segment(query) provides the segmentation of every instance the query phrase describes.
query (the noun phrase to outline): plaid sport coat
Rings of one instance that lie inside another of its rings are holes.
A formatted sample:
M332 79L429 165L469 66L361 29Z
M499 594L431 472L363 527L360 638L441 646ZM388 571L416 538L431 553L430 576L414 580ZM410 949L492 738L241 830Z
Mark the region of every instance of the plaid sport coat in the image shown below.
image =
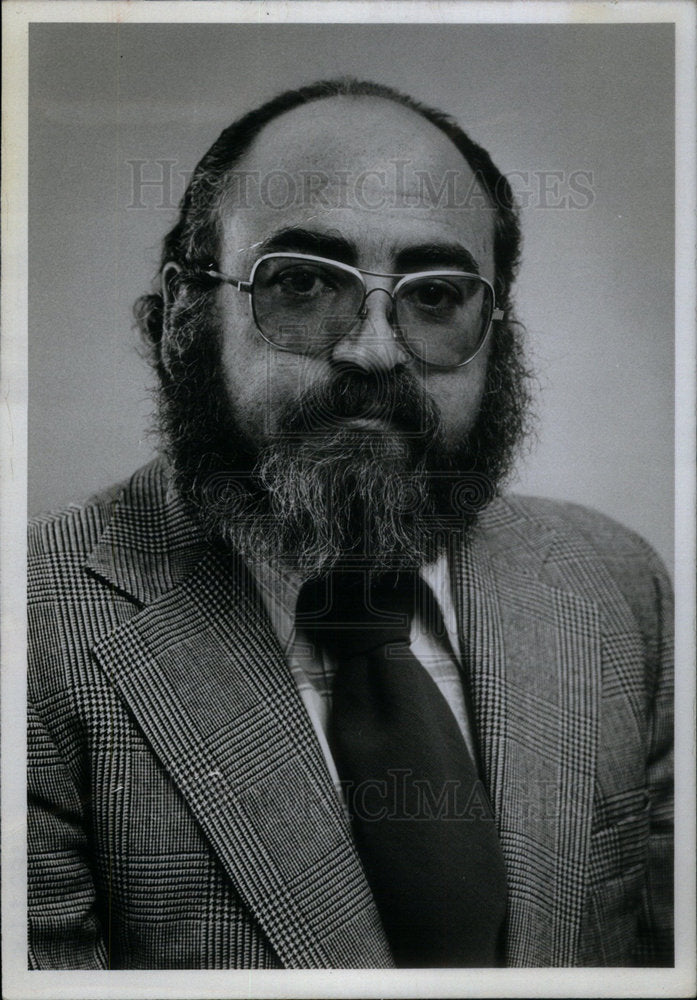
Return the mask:
M135 474L127 485L34 523L30 536L29 877L30 966L49 969L264 968L390 967L393 960L318 742L267 615L236 560L210 547L171 492L162 465L157 461ZM505 859L509 889L505 963L511 966L672 965L671 717L671 592L662 566L644 541L597 513L557 502L511 497L497 500L483 513L471 539L454 561L460 641L484 771Z

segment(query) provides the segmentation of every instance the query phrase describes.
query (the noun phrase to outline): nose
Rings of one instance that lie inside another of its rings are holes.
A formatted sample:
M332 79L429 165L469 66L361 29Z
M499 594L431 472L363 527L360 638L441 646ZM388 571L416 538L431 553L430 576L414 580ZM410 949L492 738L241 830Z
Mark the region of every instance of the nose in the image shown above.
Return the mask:
M354 365L365 370L389 370L405 363L409 356L395 336L392 323L393 303L391 294L386 289L375 287L367 293L363 309L351 331L336 343L332 352L332 360L336 363Z

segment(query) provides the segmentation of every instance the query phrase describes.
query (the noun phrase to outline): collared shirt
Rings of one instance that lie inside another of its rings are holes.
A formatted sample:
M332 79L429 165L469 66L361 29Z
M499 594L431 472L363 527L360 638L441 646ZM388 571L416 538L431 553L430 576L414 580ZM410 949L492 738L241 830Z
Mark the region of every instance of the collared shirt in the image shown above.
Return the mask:
M249 567L256 582L308 714L315 730L331 775L338 786L339 779L327 738L328 721L331 709L332 686L337 663L325 649L318 650L308 641L303 629L295 626L296 606L302 580L296 573L265 563L256 563ZM421 577L433 595L442 618L443 629L439 629L416 613L411 624L411 649L438 686L455 716L473 760L476 761L473 734L465 698L460 668L461 654L447 556L443 553L437 560L420 570Z

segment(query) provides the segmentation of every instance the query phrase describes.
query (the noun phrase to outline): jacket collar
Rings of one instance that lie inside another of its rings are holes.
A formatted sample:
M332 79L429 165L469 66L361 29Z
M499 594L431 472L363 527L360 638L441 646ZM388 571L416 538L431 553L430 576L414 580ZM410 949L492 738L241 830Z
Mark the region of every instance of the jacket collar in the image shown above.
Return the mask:
M196 567L208 549L200 528L169 485L166 465L163 459L157 459L138 471L114 496L110 519L86 563L86 568L142 605L149 605L174 587Z

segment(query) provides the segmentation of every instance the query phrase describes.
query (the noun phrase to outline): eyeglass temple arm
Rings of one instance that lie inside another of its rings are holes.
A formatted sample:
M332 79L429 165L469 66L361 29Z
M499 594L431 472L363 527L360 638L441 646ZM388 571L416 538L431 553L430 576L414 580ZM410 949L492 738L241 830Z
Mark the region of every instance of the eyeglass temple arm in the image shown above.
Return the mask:
M252 288L251 282L238 279L213 269L207 269L202 272L212 278L232 285L242 292L250 293Z

